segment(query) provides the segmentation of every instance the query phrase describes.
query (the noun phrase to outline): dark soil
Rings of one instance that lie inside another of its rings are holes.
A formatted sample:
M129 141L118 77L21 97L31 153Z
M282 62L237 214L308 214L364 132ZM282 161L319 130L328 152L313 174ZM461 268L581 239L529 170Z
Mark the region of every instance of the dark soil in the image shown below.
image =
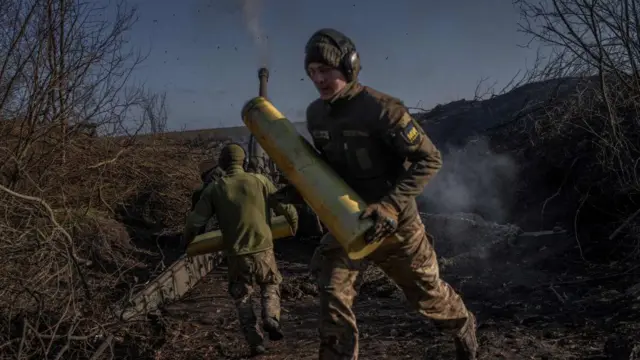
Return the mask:
M637 336L640 331L640 270L639 265L591 266L579 260L575 239L557 235L552 237L520 237L475 248L470 252L454 254L444 251L449 258L441 258L441 275L461 293L469 308L476 313L479 323L478 336L481 348L480 359L640 359L640 343ZM240 332L235 310L227 293L226 270L224 266L211 274L181 301L167 306L155 320L156 331L145 340L149 349L134 356L140 359L245 359L249 351ZM360 327L360 359L454 359L453 344L449 337L438 332L429 322L422 319L406 306L401 292L374 266L370 266L363 274L355 309ZM313 240L290 240L279 241L276 250L284 280L282 287L282 322L286 336L282 342L267 343L268 354L260 359L316 359L318 346L318 307L317 290L306 269L315 245Z

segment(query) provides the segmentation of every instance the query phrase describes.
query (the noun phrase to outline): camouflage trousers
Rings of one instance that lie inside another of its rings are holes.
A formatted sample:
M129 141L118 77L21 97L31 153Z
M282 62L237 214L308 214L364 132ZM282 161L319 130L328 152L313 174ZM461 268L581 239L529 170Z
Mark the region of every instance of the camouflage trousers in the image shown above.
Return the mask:
M282 281L282 277L277 267L274 251L271 249L261 252L247 255L231 256L227 258L228 263L229 293L233 300L237 309L241 328L247 342L252 346L261 345L263 341L263 336L259 329L257 318L253 306L253 295L256 284L260 289L263 322L270 319L280 322L280 285Z
M368 256L367 260L379 266L403 291L410 305L425 317L433 321L441 330L449 331L453 334L460 332L471 316L460 297L451 286L440 278L436 254L429 237L420 218L416 215L416 220L399 229L396 237L387 238L375 252ZM355 284L360 270L364 270L365 260L350 260L346 253L332 235L325 234L311 261L311 270L317 279L320 296L320 339L319 360L357 360L359 349L358 338L359 334L355 315L352 308L356 293Z

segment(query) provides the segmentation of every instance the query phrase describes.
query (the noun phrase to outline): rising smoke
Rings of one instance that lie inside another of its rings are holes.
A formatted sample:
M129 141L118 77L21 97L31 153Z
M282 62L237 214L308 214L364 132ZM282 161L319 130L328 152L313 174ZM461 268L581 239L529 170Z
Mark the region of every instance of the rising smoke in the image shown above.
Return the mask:
M259 67L263 66L267 67L269 62L268 41L268 38L261 25L262 0L240 0L242 4L243 19L247 30L252 38L259 54Z
M263 9L263 5L262 0L194 0L194 20L195 28L199 36L204 36L216 26L216 18L225 17L230 17L235 20L241 17L243 25L253 42L257 52L257 67L268 66L269 61L269 56L268 37L262 25ZM215 30L223 31L227 29L221 28Z
M492 153L487 138L480 137L471 141L461 148L447 147L441 150L443 154L443 167L434 179L428 184L423 193L418 199L422 211L433 213L476 213L486 220L503 223L508 220L510 209L514 198L518 171L517 165L510 156Z

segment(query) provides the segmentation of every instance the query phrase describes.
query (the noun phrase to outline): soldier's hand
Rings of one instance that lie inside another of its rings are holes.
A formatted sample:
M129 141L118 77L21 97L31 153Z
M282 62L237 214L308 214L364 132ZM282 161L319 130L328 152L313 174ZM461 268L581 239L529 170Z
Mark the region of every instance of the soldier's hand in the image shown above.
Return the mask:
M360 216L361 219L370 218L374 221L374 225L365 234L364 239L366 243L370 243L382 240L392 235L397 230L398 222L398 213L394 207L385 203L376 203L368 206Z

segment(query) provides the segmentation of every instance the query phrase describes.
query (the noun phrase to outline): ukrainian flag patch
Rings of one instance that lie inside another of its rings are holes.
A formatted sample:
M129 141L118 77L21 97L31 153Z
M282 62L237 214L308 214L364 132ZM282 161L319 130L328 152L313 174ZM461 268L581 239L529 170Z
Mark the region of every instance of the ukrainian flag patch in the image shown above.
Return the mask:
M402 129L402 134L406 141L410 144L415 144L420 141L420 131L417 127L414 120L412 118L411 120L407 122L403 130ZM407 116L409 116L410 117L411 116L407 114Z

